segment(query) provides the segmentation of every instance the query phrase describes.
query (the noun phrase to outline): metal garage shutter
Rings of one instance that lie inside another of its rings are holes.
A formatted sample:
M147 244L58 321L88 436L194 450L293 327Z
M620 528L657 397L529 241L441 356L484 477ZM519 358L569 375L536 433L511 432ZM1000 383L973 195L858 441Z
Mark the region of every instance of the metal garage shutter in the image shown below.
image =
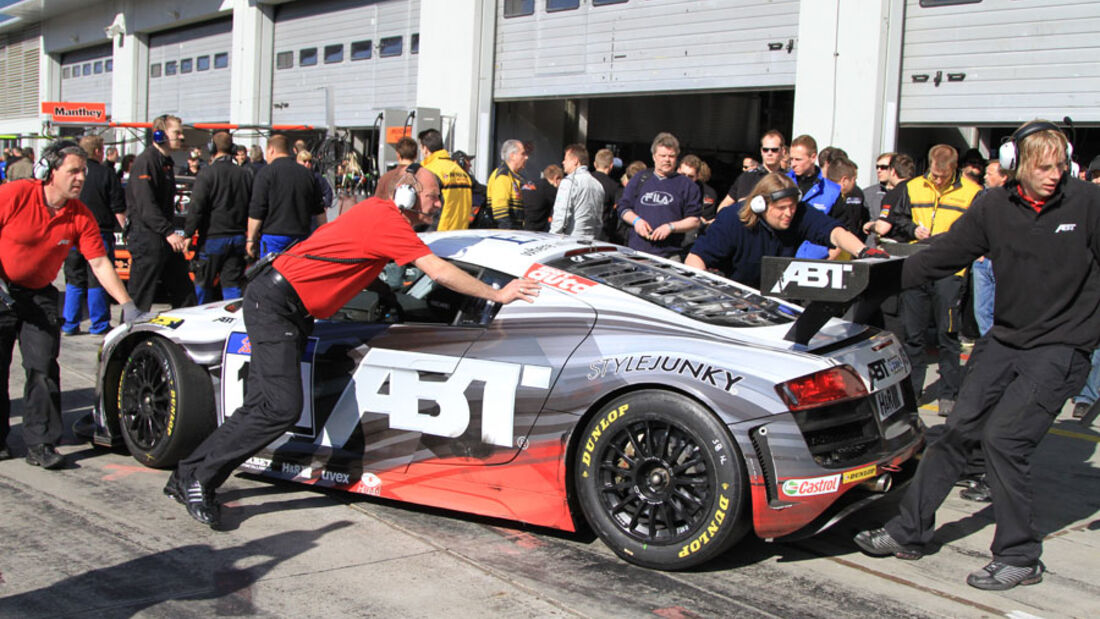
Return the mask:
M149 120L167 112L181 116L185 123L202 122L228 122L230 117L230 71L232 35L232 19L227 18L154 34L149 38L148 115Z
M10 118L24 116L37 116L39 112L38 80L39 76L40 46L39 29L35 27L22 31L0 36L0 84L4 84L0 91L0 118Z
M415 106L418 56L413 48L418 44L420 0L389 0L375 2L332 0L308 2L296 2L277 6L275 19L272 123L324 125L325 121L325 87L331 87L336 125L347 127L369 127L380 109L388 107L410 109Z
M794 87L799 0L776 0L766 3L755 0L665 0L661 2L630 1L625 3L508 1L499 4L496 44L495 98L499 100L583 95L775 88ZM531 9L531 14L507 17L522 6ZM548 12L549 5L577 7Z
M62 101L106 103L106 112L110 117L112 108L111 104L113 69L113 46L110 43L66 53L62 56L60 61L62 73L60 96Z
M977 3L942 6L921 6L920 0L907 0L901 80L900 120L903 125L939 124L962 125L1003 124L1013 125L1038 117L1058 120L1067 115L1078 121L1100 122L1100 62L1096 61L1100 51L1100 14L1096 0L1061 0L1055 9L1048 0L984 0Z

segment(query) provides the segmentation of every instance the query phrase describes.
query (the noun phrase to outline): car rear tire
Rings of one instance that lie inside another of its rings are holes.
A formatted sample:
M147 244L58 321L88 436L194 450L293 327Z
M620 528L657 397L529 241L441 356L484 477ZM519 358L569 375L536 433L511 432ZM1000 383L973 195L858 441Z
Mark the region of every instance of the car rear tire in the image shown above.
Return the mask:
M119 422L124 441L131 454L144 465L159 468L171 467L188 454L213 430L216 424L211 381L205 372L188 358L178 346L161 338L155 337L139 343L131 352L123 368L119 388Z
M746 511L748 492L744 463L735 441L722 423L702 405L686 397L665 391L647 390L627 394L602 407L585 428L573 460L575 486L582 511L597 535L624 560L645 567L666 570L680 570L699 565L721 554L744 536L749 526Z

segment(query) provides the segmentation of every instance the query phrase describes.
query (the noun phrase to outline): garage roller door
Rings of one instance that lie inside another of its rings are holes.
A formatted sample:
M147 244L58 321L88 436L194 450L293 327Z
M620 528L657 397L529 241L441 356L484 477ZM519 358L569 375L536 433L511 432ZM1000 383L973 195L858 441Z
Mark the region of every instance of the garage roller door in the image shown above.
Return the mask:
M331 0L327 1L295 2L278 6L275 18L272 117L274 123L323 125L326 120L325 88L330 89L336 125L346 127L370 127L381 108L415 108L420 0L388 0L377 2Z
M61 101L106 103L106 114L111 115L111 99L113 68L113 50L111 44L108 44L66 53L61 58L62 79L61 84Z
M223 19L155 34L149 38L148 115L150 120L162 114L169 113L181 116L185 122L228 122L230 117L230 71L232 35L232 19Z

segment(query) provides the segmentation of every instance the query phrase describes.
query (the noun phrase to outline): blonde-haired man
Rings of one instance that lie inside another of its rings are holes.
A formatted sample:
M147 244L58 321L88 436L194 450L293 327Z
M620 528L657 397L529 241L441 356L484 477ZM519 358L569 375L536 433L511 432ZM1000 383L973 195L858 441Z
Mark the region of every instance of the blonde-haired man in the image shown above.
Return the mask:
M1082 181L1068 177L1068 141L1055 125L1037 120L1018 129L1001 157L1006 168L1016 168L1015 178L1004 186L987 190L937 243L907 259L902 274L903 288L946 277L984 254L992 258L998 284L993 328L973 349L953 414L947 418L945 434L929 446L900 505L900 513L883 528L861 532L854 541L870 555L918 559L933 537L935 512L959 477L967 458L969 439L981 439L997 525L992 544L993 561L968 576L967 583L977 588L998 590L1041 582L1044 568L1040 560L1042 535L1036 530L1030 479L1030 459L1067 398L1080 390L1090 369L1089 354L1100 342L1100 192Z

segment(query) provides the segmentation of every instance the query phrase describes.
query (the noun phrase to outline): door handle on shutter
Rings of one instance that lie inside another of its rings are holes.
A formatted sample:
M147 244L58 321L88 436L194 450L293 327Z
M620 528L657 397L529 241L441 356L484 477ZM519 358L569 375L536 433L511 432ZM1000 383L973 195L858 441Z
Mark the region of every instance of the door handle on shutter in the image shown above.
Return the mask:
M948 73L947 78L949 82L960 82L964 80L967 74L963 72L958 73Z

